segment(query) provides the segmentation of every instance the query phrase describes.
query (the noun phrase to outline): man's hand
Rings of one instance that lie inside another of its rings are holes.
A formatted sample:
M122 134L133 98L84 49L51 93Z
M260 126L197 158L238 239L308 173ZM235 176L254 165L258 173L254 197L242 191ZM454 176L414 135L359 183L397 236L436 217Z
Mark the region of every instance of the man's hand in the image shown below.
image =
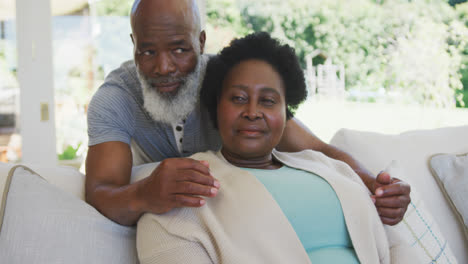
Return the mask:
M388 225L394 225L398 223L402 220L410 202L410 191L411 189L409 184L396 178L392 178L387 172L381 172L376 179L371 190L374 194L371 197L374 202L382 222Z
M402 220L410 200L410 187L407 183L395 178L392 179L388 173L380 173L377 178L355 159L349 154L341 150L334 146L327 144L318 138L303 124L298 120L293 118L288 121L281 141L277 148L279 151L290 152L296 152L306 149L310 149L321 152L331 158L343 161L349 165L359 176L367 187L374 195L371 197L374 201L381 219L384 224L390 225L394 225Z
M210 174L208 161L198 161L187 158L173 158L162 161L158 167L138 186L140 187L137 193L139 199L142 203L143 210L158 214L167 212L174 208L181 207L198 207L202 206L206 203L205 199L199 196L212 197L216 196L220 186L219 182Z

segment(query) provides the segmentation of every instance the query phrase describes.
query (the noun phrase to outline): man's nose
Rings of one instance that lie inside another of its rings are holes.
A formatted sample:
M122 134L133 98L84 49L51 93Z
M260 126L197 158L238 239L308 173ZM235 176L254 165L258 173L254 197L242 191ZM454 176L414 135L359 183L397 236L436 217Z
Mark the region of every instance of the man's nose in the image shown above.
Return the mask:
M154 64L153 73L153 74L162 76L166 76L176 71L176 66L173 61L170 55L164 53L160 53L156 56Z

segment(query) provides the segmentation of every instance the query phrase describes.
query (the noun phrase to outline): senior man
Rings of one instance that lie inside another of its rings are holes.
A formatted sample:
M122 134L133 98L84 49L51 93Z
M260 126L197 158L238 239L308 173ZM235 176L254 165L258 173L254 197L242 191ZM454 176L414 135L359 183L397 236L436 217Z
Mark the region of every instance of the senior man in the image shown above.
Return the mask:
M136 0L131 12L132 41L134 45L134 60L123 63L119 68L110 73L91 101L88 113L89 148L86 163L86 199L104 215L120 224L133 226L144 212L164 213L176 207L199 207L204 205L206 197L215 197L220 187L219 182L210 173L209 164L186 158L194 153L210 150L218 150L221 145L219 136L203 106L199 104L199 92L208 56L203 55L206 34L201 29L199 12L195 0ZM315 137L299 120L293 118L288 123L283 137L277 149L290 152L311 149L322 152L329 157L345 161L360 176L369 189L383 223L392 225L401 221L409 203L410 185L383 173L375 177L349 155ZM146 179L130 184L132 164L163 161Z

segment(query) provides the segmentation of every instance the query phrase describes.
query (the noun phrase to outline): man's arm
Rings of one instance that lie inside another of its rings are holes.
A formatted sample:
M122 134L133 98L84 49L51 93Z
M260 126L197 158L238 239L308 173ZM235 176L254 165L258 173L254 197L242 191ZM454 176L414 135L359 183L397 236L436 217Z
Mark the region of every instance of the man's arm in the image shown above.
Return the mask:
M86 163L86 200L104 215L117 223L124 225L135 225L141 215L147 212L156 213L164 213L175 207L198 207L204 205L205 201L201 196L212 197L216 195L220 184L210 174L207 162L201 162L186 158L177 158L164 160L159 165L148 177L140 181L130 184L132 161L132 154L129 145L121 142L114 141L94 145L89 148Z
M298 120L294 118L288 121L281 141L277 148L280 151L294 152L309 149L322 152L329 157L335 159L340 160L346 163L358 174L370 191L374 194L372 197L375 203L380 216L383 223L391 225L396 224L402 220L405 212L410 201L409 192L410 194L410 187L407 183L395 178L392 179L388 173L382 173L375 177L360 163L347 153L331 145L327 144L318 138L303 124Z
M321 152L331 158L343 161L349 165L361 178L367 187L372 190L375 178L367 169L351 156L347 153L335 147L324 142L313 134L306 126L297 119L293 118L287 122L287 125L280 143L276 148L280 151L295 152L307 149L310 149Z

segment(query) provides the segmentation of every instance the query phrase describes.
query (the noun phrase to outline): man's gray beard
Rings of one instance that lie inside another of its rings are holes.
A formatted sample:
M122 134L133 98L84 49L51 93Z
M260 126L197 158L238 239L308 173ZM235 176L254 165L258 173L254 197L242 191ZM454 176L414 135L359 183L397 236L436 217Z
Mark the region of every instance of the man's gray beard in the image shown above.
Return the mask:
M196 66L193 72L189 73L186 77L183 77L183 81L175 94L162 94L152 87L149 80L144 75L137 66L137 72L138 78L142 87L144 107L154 120L170 124L183 120L195 109L199 100L199 93L205 72L207 59L206 56L200 55Z

